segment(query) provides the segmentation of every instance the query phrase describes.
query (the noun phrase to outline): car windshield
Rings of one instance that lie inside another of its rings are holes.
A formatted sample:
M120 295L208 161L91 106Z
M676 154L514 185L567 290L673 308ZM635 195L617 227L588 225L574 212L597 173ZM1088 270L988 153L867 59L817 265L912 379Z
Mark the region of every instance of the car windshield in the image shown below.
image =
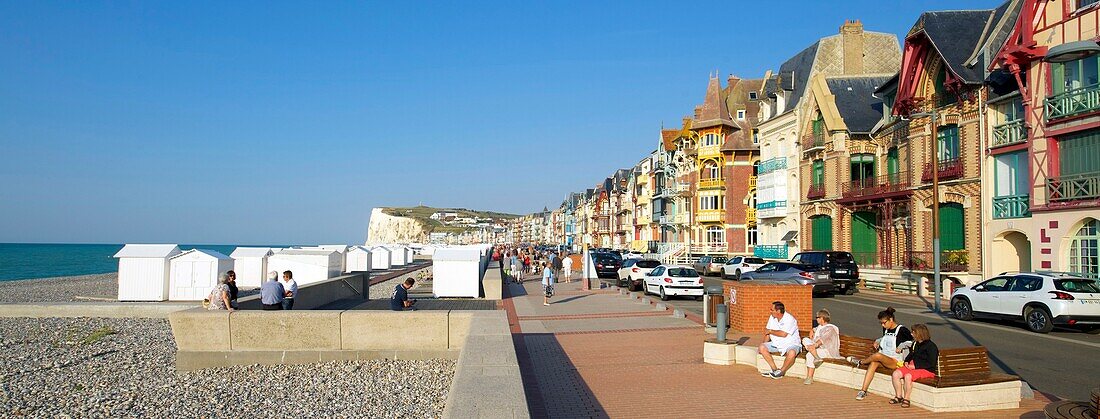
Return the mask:
M714 263L722 263L726 262L727 258L725 257L714 257L711 262Z
M1076 293L1076 292L1085 293L1100 293L1100 285L1098 285L1096 281L1085 279L1081 279L1063 279L1054 281L1056 289L1067 292Z
M608 256L601 256L596 259L597 263L608 264L615 264L619 262L619 260L615 258Z
M674 277L699 277L698 273L694 269L688 268L668 268L668 275Z
M637 267L644 268L654 268L660 265L660 262L655 260L641 260L636 263Z
M763 264L766 262L761 258L749 257L751 258L745 258L743 263L759 264Z

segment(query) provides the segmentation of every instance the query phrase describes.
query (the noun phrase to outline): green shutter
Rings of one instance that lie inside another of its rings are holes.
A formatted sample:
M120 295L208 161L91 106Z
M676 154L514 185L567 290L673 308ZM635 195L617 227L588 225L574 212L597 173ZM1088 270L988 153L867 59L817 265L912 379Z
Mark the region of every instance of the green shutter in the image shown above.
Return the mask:
M832 218L828 216L816 216L811 218L812 228L811 234L812 238L812 246L813 250L832 250Z
M957 125L946 125L938 128L937 140L939 149L939 158L941 162L955 159L960 156L959 149L959 134Z
M851 246L853 255L856 259L856 262L861 265L871 265L876 262L877 254L877 235L874 227L875 225L876 215L871 212L863 211L853 213L852 216Z
M1059 142L1060 175L1065 176L1100 172L1100 132L1094 131L1077 135L1064 137Z
M887 173L891 175L897 174L899 170L898 151L899 150L895 147L888 149L887 158ZM895 180L893 175L890 180Z
M940 214L940 228L941 250L961 250L965 248L964 212L961 204L955 203L940 204L939 216Z
M814 160L812 167L812 176L811 181L812 185L824 185L824 162L821 160Z
M1052 91L1053 95L1062 94L1065 90L1065 80L1064 76L1065 68L1065 64L1061 63L1051 63L1052 81Z

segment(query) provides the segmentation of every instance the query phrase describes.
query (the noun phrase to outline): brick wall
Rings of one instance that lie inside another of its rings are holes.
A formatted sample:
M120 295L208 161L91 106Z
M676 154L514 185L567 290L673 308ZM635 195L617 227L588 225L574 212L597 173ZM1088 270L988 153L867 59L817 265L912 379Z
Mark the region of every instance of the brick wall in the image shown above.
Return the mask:
M724 284L724 292L729 308L729 322L731 329L747 333L763 333L770 314L772 301L783 301L787 312L794 316L799 323L799 329L804 330L812 328L812 286L765 284L750 282L739 282L731 281ZM736 299L731 299L731 290L736 290Z

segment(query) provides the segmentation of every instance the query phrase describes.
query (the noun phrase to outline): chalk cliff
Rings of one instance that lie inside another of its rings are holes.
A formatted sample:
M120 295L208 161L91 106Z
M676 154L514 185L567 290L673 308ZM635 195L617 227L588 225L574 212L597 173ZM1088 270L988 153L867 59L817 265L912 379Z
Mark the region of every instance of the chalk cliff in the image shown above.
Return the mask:
M420 222L412 218L394 216L384 213L383 208L373 208L370 216L366 245L390 243L427 243L429 238L428 232Z

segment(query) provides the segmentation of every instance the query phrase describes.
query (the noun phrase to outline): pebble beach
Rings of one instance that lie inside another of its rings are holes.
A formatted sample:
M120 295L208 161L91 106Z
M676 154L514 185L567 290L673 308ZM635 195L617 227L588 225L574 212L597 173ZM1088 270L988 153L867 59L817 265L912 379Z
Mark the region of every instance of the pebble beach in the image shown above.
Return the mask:
M117 272L110 273L74 276L7 281L0 281L0 302L62 302L107 300L112 301L117 298L118 293Z
M251 417L255 416L282 417L440 417L455 368L455 360L381 360L294 365L229 367L177 373L174 368L175 348L167 320L156 319L52 318L0 318L0 415L35 417Z

